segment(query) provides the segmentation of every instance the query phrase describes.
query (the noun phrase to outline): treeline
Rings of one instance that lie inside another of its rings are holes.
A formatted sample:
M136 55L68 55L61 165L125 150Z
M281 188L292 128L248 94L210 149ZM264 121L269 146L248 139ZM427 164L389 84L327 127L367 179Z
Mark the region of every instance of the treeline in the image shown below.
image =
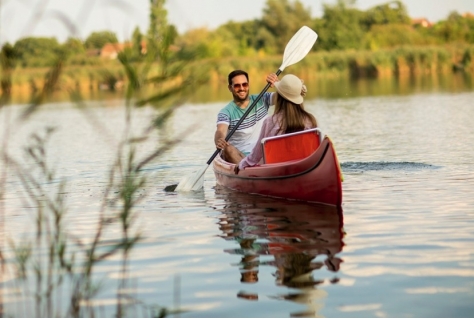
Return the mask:
M59 43L56 38L38 37L27 37L19 40L12 46L6 43L3 47L3 51L12 51L16 56L18 66L23 67L49 67L53 65L59 56L65 59L71 58L70 63L79 65L88 64L94 64L99 63L98 57L100 51L106 43L110 43L114 44L118 43L118 39L114 33L109 31L103 31L101 32L95 32L88 36L85 41L77 38L69 38L63 43Z
M440 21L432 25L423 25L423 21L417 21L408 16L407 10L401 1L391 1L364 11L355 8L355 1L345 0L340 0L334 5L323 4L323 16L319 18L311 18L310 8L305 8L300 1L278 0L267 0L261 19L242 22L229 22L214 30L201 29L191 30L177 39L177 44L180 49L179 54L186 58L186 53L204 58L217 57L240 56L280 53L293 34L303 25L307 25L314 29L319 35L317 43L312 50L317 51L350 50L372 50L389 49L401 46L416 46L439 45L457 43L474 44L474 16L464 16L456 12L450 13L446 20Z
M429 46L449 44L474 44L474 17L453 12L448 15L446 20L440 21L432 25L424 25L420 22L416 23L408 14L406 8L401 1L392 1L364 11L357 9L353 0L339 0L335 5L323 4L323 16L319 18L312 18L310 9L305 7L300 1L280 0L267 0L261 18L242 22L229 22L212 31L206 28L194 29L180 35L171 24L166 31L170 51L175 59L181 60L218 58L267 56L280 53L291 36L303 25L309 26L318 32L319 38L313 51L354 50L366 50L373 51L391 49L403 46ZM117 36L110 31L93 32L85 40L70 38L61 44L54 38L26 37L13 44L5 44L1 50L15 53L18 67L51 67L59 56L67 58L70 65L103 64L99 53L107 43L118 44ZM160 41L160 30L147 30L147 34L143 34L137 27L131 36L127 48L135 62L144 59L146 48L152 46L154 41ZM150 38L150 34L159 34L157 39Z

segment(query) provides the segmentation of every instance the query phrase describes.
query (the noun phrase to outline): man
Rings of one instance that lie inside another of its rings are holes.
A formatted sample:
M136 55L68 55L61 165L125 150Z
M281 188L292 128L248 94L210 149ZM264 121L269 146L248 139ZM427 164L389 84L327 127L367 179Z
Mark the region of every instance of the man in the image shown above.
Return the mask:
M224 138L235 126L247 110L247 109L256 99L259 95L249 95L249 78L247 72L240 70L234 70L228 76L228 89L232 94L233 100L220 110L217 117L217 128L215 134L215 142L216 148L223 150L222 157L228 162L236 164L240 162L243 158L251 152L258 139L263 121L267 117L269 106L273 104L276 94L266 92L239 126L227 143ZM266 77L268 82L273 83L277 80L276 75L272 74Z

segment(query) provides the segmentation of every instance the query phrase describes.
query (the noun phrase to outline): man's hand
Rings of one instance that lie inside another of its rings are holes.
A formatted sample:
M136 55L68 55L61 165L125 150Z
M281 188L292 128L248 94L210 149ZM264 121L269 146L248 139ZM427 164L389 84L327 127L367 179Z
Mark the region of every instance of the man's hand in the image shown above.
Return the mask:
M223 138L219 138L216 142L216 148L219 149L223 150L223 149L229 145L229 143Z
M217 149L221 149L222 150L226 148L226 147L230 145L225 139L226 136L228 132L228 125L224 124L218 124L217 127L214 138L215 144Z
M278 81L278 76L274 73L270 73L272 74L267 75L266 81L271 84L271 87L273 87L273 84Z

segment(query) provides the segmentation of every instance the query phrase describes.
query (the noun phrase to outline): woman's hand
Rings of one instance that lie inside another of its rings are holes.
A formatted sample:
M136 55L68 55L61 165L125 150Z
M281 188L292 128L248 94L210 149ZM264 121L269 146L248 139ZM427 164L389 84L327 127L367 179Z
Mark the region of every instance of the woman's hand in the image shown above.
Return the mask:
M236 164L234 168L234 172L237 176L240 170L239 167L238 163L237 166Z

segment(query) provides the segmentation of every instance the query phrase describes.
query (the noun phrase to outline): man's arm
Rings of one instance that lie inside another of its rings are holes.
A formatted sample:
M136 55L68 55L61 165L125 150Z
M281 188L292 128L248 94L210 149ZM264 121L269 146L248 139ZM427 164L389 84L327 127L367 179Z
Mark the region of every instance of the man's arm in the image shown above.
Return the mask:
M220 149L224 149L225 147L229 145L229 143L225 141L225 137L227 136L228 130L228 125L226 124L218 124L217 127L215 134L215 142L216 148Z

